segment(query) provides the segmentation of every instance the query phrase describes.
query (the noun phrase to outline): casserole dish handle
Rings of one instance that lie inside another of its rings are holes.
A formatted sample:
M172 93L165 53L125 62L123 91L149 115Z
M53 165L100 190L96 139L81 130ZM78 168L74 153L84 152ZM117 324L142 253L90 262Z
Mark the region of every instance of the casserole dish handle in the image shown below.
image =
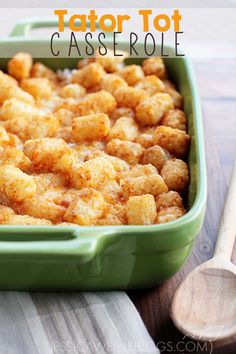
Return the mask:
M4 231L4 226L1 228L0 243L1 252L6 255L19 256L19 254L39 256L49 255L56 256L60 254L75 258L77 262L85 262L93 258L98 254L104 251L105 248L116 241L116 237L110 237L113 233L113 229L106 230L102 229L98 230L94 230L84 227L54 227L41 227L31 230L30 226L26 227L22 226L12 227L6 227Z
M46 28L57 27L58 23L57 19L50 18L46 18L36 17L35 18L25 19L18 21L10 34L10 37L24 37L28 36L31 30L39 28ZM65 25L68 26L69 21L65 19Z

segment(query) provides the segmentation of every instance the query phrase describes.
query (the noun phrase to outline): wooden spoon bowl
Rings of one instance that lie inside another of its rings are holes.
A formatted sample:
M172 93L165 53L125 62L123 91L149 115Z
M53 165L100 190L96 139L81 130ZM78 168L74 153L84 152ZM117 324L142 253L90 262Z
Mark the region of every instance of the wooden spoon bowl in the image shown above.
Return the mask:
M219 341L229 338L233 338L236 333L236 266L221 256L216 256L211 260L199 266L189 274L177 290L172 303L171 312L171 316L175 324L183 333L191 335L193 338L202 340Z

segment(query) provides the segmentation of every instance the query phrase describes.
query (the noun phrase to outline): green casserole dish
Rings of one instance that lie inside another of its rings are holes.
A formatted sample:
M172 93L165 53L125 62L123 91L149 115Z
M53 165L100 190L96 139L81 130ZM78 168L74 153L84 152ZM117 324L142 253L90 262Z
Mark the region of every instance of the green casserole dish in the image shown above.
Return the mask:
M184 97L184 109L188 119L188 131L192 138L188 161L190 169L190 185L188 199L188 212L177 220L165 224L145 226L108 226L86 227L77 226L71 227L52 226L48 227L20 226L0 226L0 290L34 290L38 289L53 290L102 290L152 287L176 273L185 262L192 248L195 239L202 225L205 211L207 190L202 115L193 72L189 60L184 57L164 59L171 79L176 83L179 90ZM26 51L32 53L45 53L49 47L49 40L27 38L23 37L27 30L33 27L54 26L56 21L35 21L33 22L22 22L16 26L11 38L0 40L0 56L11 57L18 51ZM78 59L74 58L48 58L39 60L52 68L73 68ZM129 58L129 63L139 64L143 62L141 58ZM7 58L0 58L0 69L5 70ZM60 43L61 49L69 43L61 39ZM123 51L127 48L127 43L121 43Z

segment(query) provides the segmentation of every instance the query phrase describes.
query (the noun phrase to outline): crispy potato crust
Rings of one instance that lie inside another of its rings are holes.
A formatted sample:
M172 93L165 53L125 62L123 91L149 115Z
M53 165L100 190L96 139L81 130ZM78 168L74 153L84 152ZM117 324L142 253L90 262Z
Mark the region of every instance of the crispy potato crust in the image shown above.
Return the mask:
M188 152L191 137L187 134L187 118L183 110L183 98L171 81L167 80L167 72L162 58L154 57L144 60L142 65L126 65L124 61L125 57L102 56L97 52L94 57L80 60L76 68L62 70L55 72L40 62L34 62L29 53L18 53L8 62L7 73L0 72L0 224L25 225L127 225L143 225L158 224L174 220L184 215L185 210L182 198L188 192L189 178L188 165L184 160Z

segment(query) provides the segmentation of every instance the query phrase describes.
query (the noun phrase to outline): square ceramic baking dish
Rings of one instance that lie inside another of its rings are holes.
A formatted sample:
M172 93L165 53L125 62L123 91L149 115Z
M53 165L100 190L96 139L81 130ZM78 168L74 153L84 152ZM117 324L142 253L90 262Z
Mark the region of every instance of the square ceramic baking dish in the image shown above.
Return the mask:
M190 168L190 185L188 199L188 212L178 220L166 224L145 226L115 226L83 227L79 226L67 227L0 226L0 290L31 290L41 289L54 290L99 290L141 288L152 287L176 273L186 260L192 248L195 239L201 227L204 217L206 202L206 171L201 108L197 94L194 76L189 60L184 57L165 59L165 61L170 77L176 84L179 90L184 97L184 110L187 115L189 124L188 131L192 138L188 161ZM16 26L12 37L0 41L0 56L10 57L19 51L26 51L32 54L44 53L49 47L49 40L35 39L24 37L29 28L55 26L55 21L44 21L21 22ZM77 58L62 59L39 59L52 68L71 68L76 66ZM5 70L7 59L0 58L0 69ZM129 59L129 63L141 64L142 58ZM69 43L64 40L60 42L60 46L64 47ZM127 43L123 42L122 49L127 49Z

